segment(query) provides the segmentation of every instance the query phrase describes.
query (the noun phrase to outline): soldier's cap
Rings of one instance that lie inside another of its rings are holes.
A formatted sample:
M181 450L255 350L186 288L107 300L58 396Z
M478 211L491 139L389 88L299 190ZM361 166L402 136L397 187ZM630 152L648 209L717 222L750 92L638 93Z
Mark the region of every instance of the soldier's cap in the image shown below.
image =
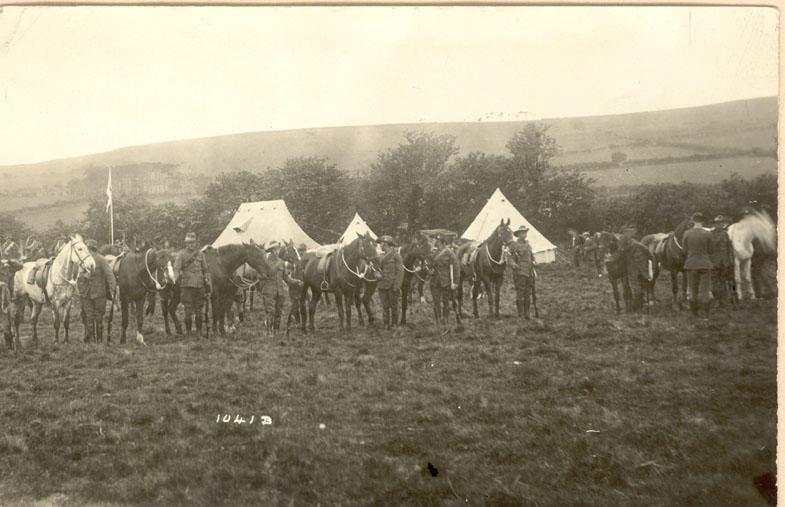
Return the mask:
M268 252L275 248L280 247L280 243L276 240L272 240L265 245L265 250Z
M305 243L301 243L297 248L299 249L297 250L301 250L303 251L307 250L307 245Z
M382 235L382 236L378 238L377 243L386 243L393 247L397 246L395 240L389 235Z
M184 240L186 244L187 243L196 242L196 234L193 232L188 232L186 235Z
M92 239L88 239L84 241L85 245L89 250L94 251L98 249L98 244L96 240Z
M524 225L521 225L513 232L514 236L518 236L522 234L523 233L528 232L529 229Z
M723 215L717 215L713 220L714 223L730 223L731 221L729 218Z
M589 237L591 235L590 232L586 231L582 233L581 236L585 237Z
M705 220L704 214L701 212L697 212L692 215L692 219L694 222L698 222L703 223Z

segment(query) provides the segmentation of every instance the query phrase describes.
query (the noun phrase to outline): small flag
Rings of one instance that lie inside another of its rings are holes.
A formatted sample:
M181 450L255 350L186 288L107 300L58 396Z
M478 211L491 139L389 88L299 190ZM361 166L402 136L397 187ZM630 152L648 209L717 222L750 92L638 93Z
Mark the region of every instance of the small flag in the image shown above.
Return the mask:
M107 201L105 212L109 212L110 208L112 208L113 203L112 198L112 181L111 168L109 168L108 182L106 191Z

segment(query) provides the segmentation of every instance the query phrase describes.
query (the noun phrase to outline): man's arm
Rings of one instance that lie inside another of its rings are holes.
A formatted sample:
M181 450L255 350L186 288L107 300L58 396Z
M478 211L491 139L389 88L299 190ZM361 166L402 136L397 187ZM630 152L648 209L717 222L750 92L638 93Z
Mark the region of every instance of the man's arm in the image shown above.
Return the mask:
M212 292L212 283L209 269L205 258L204 253L201 253L200 258L201 267L205 286L207 293Z
M396 259L395 266L396 270L395 275L395 289L401 289L404 276L403 265L403 261L400 255L396 253Z
M109 290L108 298L112 298L115 292L116 288L116 281L114 275L111 268L106 260L102 260L100 263L103 274L107 282L107 286Z

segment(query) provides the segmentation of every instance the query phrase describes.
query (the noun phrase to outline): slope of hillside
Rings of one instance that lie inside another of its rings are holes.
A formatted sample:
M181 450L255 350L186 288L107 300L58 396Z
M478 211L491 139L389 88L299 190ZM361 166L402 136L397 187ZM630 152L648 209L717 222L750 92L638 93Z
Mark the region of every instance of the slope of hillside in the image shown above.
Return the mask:
M365 171L381 151L395 146L402 141L402 134L409 129L455 135L462 153L477 151L500 154L506 152L505 143L528 122L466 123L423 123L392 125L357 126L248 133L168 142L123 148L103 153L26 165L0 166L0 178L6 188L28 186L31 179L65 182L80 175L86 167L142 163L176 164L182 170L211 174L242 169L261 170L279 165L290 156L324 156L348 172ZM564 153L555 162L562 165L609 161L612 151L623 151L628 159L675 158L701 153L737 154L741 151L759 150L763 153L773 153L776 148L777 97L765 97L684 109L603 116L545 119Z

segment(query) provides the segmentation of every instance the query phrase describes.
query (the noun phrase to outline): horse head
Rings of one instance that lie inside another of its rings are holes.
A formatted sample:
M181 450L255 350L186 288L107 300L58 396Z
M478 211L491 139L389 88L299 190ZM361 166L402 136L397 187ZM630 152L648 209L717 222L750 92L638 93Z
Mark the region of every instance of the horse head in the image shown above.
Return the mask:
M376 240L367 231L363 234L357 232L357 238L348 245L356 245L358 257L371 263L375 262L378 257L377 244Z
M506 222L502 219L499 225L495 229L493 233L489 239L489 244L494 239L498 240L503 245L509 244L514 240L514 236L510 227L511 220L508 218Z
M65 252L66 246L68 249L68 260L72 263L77 264L82 269L86 271L93 271L95 267L95 262L89 250L85 244L83 238L78 233L70 234L70 240L63 248L60 252Z
M165 249L161 249L159 250L153 250L154 266L155 266L154 270L156 281L164 287L175 282L175 277L173 265L174 254L171 250ZM159 273L163 273L163 284L159 279Z
M291 265L297 265L301 259L301 255L294 243L292 239L287 240L282 241L282 248L279 249L279 258L285 261Z
M266 278L272 277L273 273L267 259L267 255L263 248L259 245L251 238L249 243L243 243L245 262L253 268L261 277Z

